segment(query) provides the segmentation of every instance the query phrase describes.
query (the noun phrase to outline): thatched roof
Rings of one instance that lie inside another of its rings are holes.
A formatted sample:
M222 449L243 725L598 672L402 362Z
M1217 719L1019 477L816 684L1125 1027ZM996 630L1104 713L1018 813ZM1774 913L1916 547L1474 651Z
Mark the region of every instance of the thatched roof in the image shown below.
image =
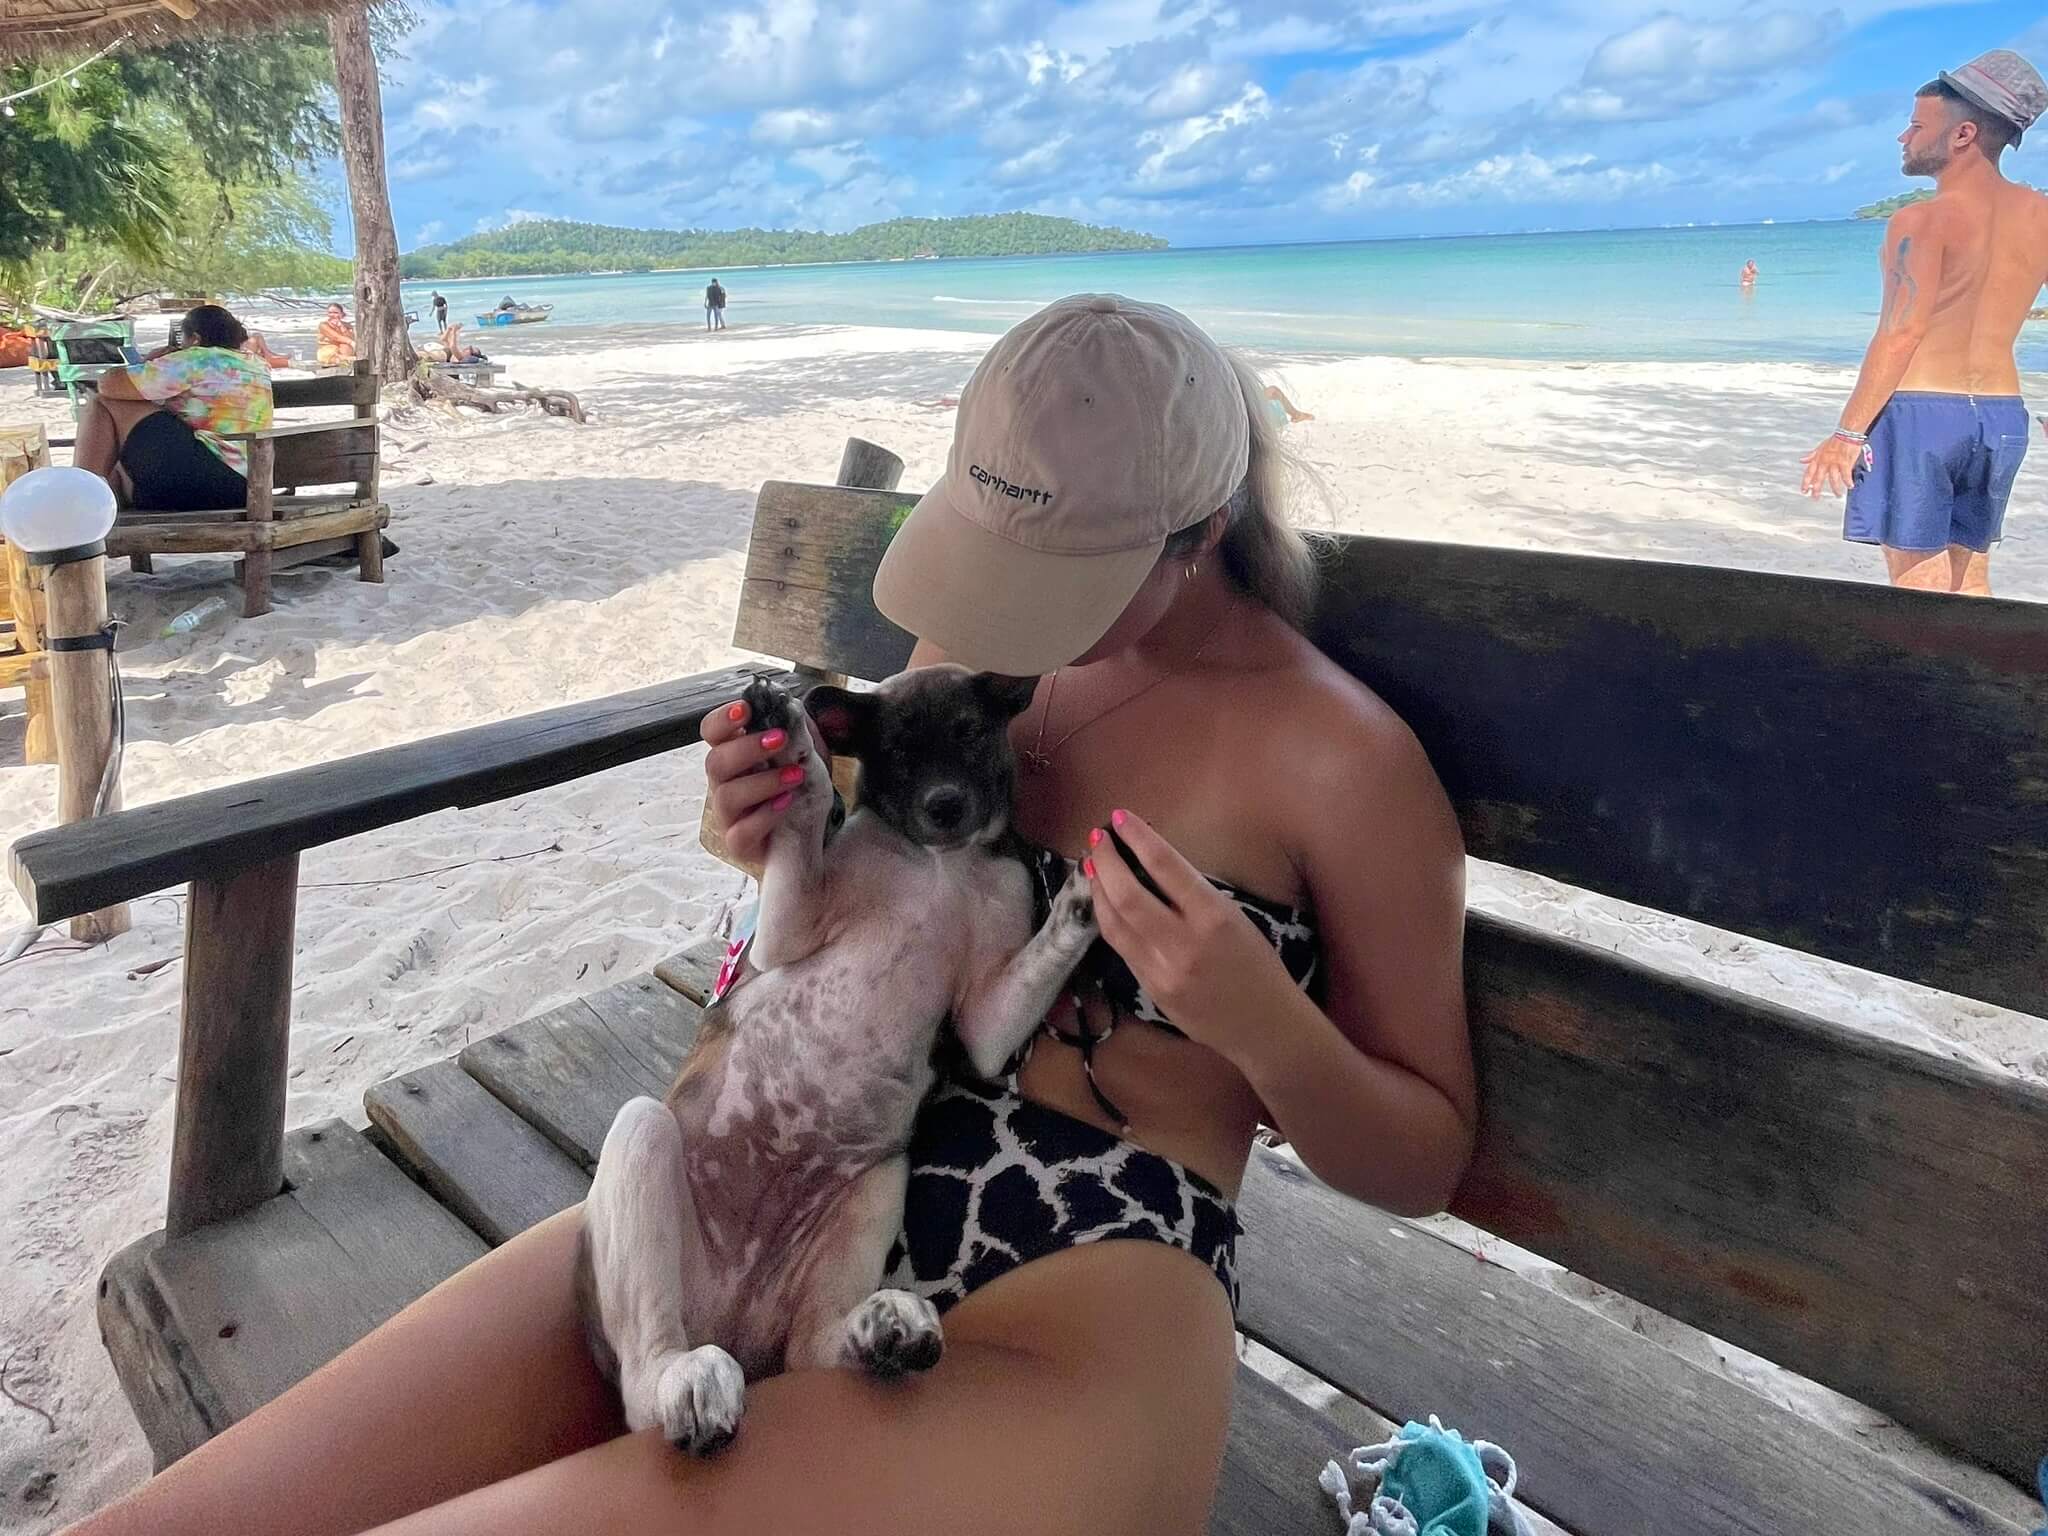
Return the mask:
M364 0L0 0L0 61L30 56L73 55L98 49L127 36L137 49L147 49L198 33L241 32L272 28L338 11L363 8Z

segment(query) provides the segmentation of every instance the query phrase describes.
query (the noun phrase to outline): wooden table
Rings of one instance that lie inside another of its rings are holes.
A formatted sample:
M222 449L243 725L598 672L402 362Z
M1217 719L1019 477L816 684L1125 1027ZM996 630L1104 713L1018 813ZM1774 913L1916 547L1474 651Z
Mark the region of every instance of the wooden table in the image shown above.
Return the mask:
M20 551L0 539L0 688L24 687L28 721L24 759L31 764L56 761L47 657L44 650L45 615L41 568L30 567ZM0 490L33 469L50 465L49 449L44 427L37 425L0 425Z

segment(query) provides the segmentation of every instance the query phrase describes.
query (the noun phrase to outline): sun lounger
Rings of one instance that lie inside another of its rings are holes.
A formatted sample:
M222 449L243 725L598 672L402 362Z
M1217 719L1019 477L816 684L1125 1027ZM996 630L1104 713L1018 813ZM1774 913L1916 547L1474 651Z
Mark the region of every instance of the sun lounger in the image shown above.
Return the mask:
M1681 916L1995 1004L2048 1013L2048 829L2039 793L2048 753L2048 608L1734 570L1349 536L1336 542L1316 633L1329 655L1379 690L1417 730L1454 801L1472 854ZM13 879L37 922L189 885L184 1020L167 1226L113 1258L101 1283L100 1326L160 1465L260 1406L486 1248L581 1198L612 1113L632 1093L662 1093L695 1028L715 954L700 949L367 1091L368 1130L336 1119L284 1133L295 902L300 852L449 807L483 805L696 743L698 717L737 692L753 668L729 668L37 833L15 847ZM1504 919L1474 914L1468 930L1467 985L1484 1101L1478 1153L1453 1209L1479 1225L1854 1397L2017 1483L2048 1441L2048 1097L2039 1086ZM1258 1150L1243 1189L1242 1330L1334 1387L1320 1408L1243 1373L1211 1531L1243 1535L1335 1529L1315 1477L1327 1458L1428 1413L1515 1452L1527 1504L1576 1536L1777 1536L1794 1531L2018 1536L2018 1525L1544 1288L1324 1187L1282 1150ZM903 667L912 643L871 606L869 578L911 494L770 482L758 502L734 637L768 671L881 678Z

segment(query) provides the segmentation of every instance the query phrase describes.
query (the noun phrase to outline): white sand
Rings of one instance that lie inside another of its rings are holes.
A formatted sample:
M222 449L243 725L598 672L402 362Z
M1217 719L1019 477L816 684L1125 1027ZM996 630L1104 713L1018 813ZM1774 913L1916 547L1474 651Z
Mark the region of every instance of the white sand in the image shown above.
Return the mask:
M169 616L217 592L240 612L224 561L161 561L157 577L114 577L129 701L128 803L143 803L682 675L725 661L755 489L767 477L830 480L848 433L894 447L919 486L942 467L952 412L919 404L957 393L990 337L942 332L824 328L646 335L588 351L525 332L503 341L516 378L580 391L591 423L404 412L387 427L386 488L401 552L381 588L332 571L281 575L271 615L217 618L191 637L156 639ZM1841 369L1740 365L1553 366L1272 358L1289 394L1318 418L1288 435L1331 484L1335 505L1307 519L1367 531L1873 579L1875 554L1839 542L1839 507L1796 496L1797 457L1826 431L1849 382ZM300 900L289 1121L360 1116L363 1089L543 1009L646 969L719 917L742 883L696 847L702 772L688 752L499 805L396 827L307 854ZM92 1288L107 1257L162 1220L180 991L181 895L137 902L134 930L102 950L76 953L54 939L0 971L0 1234L0 1364L0 1526L52 1530L143 1478L148 1458L96 1335ZM1983 1064L2048 1079L2048 1026L1509 873L1477 870L1479 905ZM1897 1449L1909 1439L1856 1409L1613 1297L1601 1309L1842 1429ZM2027 465L1993 575L2004 595L2048 599L2048 470ZM55 770L22 766L19 694L0 695L0 843L51 823ZM2011 1489L1916 1450L1920 1465L2019 1518L2027 1506ZM0 421L69 422L14 375L0 375ZM0 948L25 915L10 891L0 894ZM1493 1255L1524 1270L1543 1267L1488 1240Z

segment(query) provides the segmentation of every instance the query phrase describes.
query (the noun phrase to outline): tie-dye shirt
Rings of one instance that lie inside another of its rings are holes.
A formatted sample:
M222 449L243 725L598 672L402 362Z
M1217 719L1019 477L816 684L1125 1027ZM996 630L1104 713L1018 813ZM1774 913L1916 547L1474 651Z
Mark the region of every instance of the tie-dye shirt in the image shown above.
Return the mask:
M192 428L196 437L238 474L247 475L247 453L245 444L223 442L218 434L257 431L269 428L274 420L270 371L264 362L243 352L215 347L189 347L146 362L130 371L139 393L171 410Z

